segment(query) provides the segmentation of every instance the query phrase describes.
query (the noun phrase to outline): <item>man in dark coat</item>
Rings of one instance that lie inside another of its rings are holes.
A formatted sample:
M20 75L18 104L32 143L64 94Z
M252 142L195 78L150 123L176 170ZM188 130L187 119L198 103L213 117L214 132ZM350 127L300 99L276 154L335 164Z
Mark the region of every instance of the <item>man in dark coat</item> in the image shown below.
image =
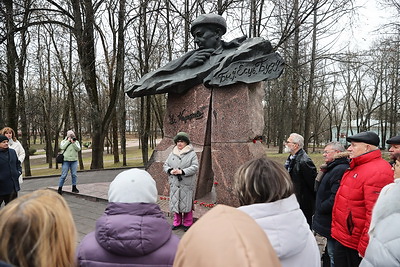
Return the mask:
M22 174L21 164L14 149L9 149L8 139L5 135L0 135L0 206L4 201L6 206L9 202L17 197L17 193L20 189L18 178Z
M304 144L304 138L300 135L296 133L291 133L285 144L285 152L291 153L285 163L285 167L289 172L295 189L295 193L301 209L305 216L310 227L312 223L312 217L314 213L315 203L315 199L314 184L317 173L315 165L303 148Z
M316 202L315 213L313 219L312 229L318 234L326 238L327 242L327 251L325 248L325 253L328 252L329 258L326 263L324 257L324 266L334 266L334 257L333 259L334 252L335 240L331 237L331 233L332 211L337 190L338 190L343 173L349 168L348 152L344 152L345 150L344 146L338 142L330 142L325 147L323 153L325 164L322 165L316 179Z

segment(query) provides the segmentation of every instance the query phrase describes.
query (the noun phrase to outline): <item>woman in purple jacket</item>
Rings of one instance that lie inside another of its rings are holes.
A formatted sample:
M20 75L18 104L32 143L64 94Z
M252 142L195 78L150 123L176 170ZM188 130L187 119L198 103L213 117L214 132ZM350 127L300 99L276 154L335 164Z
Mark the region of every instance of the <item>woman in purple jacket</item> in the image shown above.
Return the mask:
M177 248L179 238L172 233L171 227L160 208L156 203L157 199L157 194L156 183L148 172L138 169L131 169L118 174L110 185L108 195L109 203L102 217L99 218L96 223L96 230L84 237L78 248L77 255L77 261L79 266L111 266L115 264L126 266L172 266Z

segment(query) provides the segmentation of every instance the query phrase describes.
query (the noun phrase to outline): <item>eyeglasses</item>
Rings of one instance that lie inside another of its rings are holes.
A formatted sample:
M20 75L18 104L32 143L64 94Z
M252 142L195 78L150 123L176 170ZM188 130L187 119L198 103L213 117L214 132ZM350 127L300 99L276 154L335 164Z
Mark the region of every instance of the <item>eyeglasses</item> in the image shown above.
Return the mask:
M326 151L323 151L323 154L327 154L337 151L335 150L330 150Z

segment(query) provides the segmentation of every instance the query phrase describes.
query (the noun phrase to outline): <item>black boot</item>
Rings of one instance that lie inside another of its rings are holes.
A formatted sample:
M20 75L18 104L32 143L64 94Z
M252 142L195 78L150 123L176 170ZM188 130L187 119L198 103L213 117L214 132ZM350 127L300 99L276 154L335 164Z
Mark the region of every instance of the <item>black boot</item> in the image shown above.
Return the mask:
M59 187L58 190L57 190L60 195L62 195L63 191L62 193L62 187Z
M76 186L77 185L72 185L72 192L75 193L79 193L79 191Z

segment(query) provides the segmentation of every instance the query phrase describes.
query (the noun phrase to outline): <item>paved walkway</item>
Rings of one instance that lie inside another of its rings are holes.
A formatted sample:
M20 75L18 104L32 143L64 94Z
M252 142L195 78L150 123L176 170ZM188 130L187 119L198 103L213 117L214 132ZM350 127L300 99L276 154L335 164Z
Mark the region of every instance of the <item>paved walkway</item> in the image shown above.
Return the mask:
M78 172L78 188L81 192L77 194L71 192L72 187L70 176L66 181L63 188L64 190L63 196L67 202L72 212L77 229L78 235L78 245L85 235L95 230L95 225L96 221L103 213L107 205L107 194L109 185L116 175L123 171L123 169L115 169L113 170L90 171ZM21 187L20 195L22 195L38 189L49 188L53 190L57 190L59 176L49 176L47 177L38 177L25 179ZM172 224L172 217L168 209L168 200L163 196L159 196L158 203L164 212L169 223ZM195 206L194 218L198 218L210 209L203 207L198 202ZM181 229L173 231L180 238L186 233ZM319 244L322 241L317 239Z
M78 242L87 234L95 229L95 222L103 213L108 203L107 198L109 183L121 172L125 169L111 169L113 170L90 171L78 172L78 188L80 192L77 194L71 192L71 178L68 176L63 188L63 195L70 207L73 214L79 235ZM42 188L48 188L54 190L58 190L58 182L59 176L48 176L46 177L38 177L26 178L21 186L20 195ZM158 203L169 221L172 225L172 214L169 213L168 200L165 196L159 196ZM198 203L195 206L194 218L198 218L210 209L202 206ZM184 234L184 230L178 229L173 232L180 237Z

